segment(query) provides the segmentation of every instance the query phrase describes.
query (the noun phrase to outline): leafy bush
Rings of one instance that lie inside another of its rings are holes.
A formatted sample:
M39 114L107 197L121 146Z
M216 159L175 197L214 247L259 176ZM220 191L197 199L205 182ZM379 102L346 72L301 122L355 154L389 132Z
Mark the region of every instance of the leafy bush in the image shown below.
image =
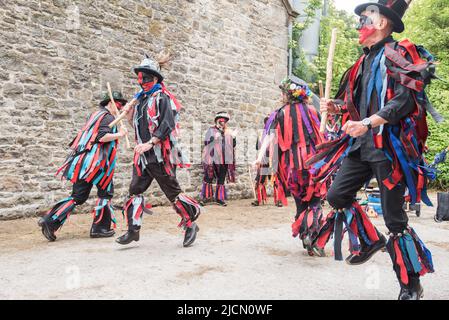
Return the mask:
M434 55L439 63L437 66L437 74L448 81L449 63L449 11L448 0L415 0L412 4L405 16L404 21L406 28L405 32L401 34L401 38L407 38L417 44L422 45ZM437 125L430 116L428 118L430 134L428 141L428 146L430 151L427 157L429 161L433 161L434 155L443 150L449 145L449 85L446 83L435 79L427 89L429 99L437 110L445 117L446 121ZM436 181L430 186L440 189L448 189L449 185L449 163L439 165L440 173Z

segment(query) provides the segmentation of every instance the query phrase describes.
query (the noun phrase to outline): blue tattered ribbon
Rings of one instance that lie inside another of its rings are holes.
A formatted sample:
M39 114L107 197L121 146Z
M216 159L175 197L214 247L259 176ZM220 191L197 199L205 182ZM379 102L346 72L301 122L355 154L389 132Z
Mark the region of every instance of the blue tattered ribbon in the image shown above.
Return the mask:
M388 129L391 142L395 151L405 178L407 187L409 191L411 198L411 203L414 204L417 200L416 187L411 170L411 164L408 160L406 155L403 149L403 146L400 140L395 134L399 134L399 128L398 124L394 126L389 124Z

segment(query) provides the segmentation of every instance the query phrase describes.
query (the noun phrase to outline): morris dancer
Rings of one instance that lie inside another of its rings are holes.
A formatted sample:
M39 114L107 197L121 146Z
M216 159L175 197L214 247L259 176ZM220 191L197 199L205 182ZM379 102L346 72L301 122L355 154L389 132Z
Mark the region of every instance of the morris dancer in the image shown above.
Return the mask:
M207 202L214 199L216 203L222 206L227 206L225 200L227 200L227 193L225 185L226 180L231 183L235 182L235 157L236 137L237 131L230 131L227 126L230 119L229 113L223 112L218 112L215 117L215 125L209 128L206 133L205 142L205 147L203 153L203 162L204 176L201 196L202 202ZM217 181L216 189L214 195L213 186L214 179Z
M57 173L63 172L62 177L73 183L71 196L57 203L38 223L42 230L43 235L50 241L56 241L55 232L62 226L76 206L86 202L94 184L97 188L98 199L93 214L93 221L90 233L91 238L110 237L116 233L111 227L111 223L115 229L116 222L111 201L114 192L113 181L118 139L126 135L126 129L122 128L117 133L117 127L109 128L109 124L115 119L112 104L108 93L104 93L99 110L92 114L82 129L70 144L71 152L62 166ZM120 92L114 91L112 95L119 111L126 102Z
M315 109L307 104L312 93L304 82L296 77L292 76L283 81L280 87L282 91L284 106L273 113L268 121L263 139L263 143L256 162L258 166L267 162L265 154L268 147L270 151L270 164L273 168L275 179L288 188L295 200L296 206L296 212L295 221L292 226L293 237L298 235L309 255L314 255L312 244L320 229L322 217L321 198L325 196L326 189L324 185L312 181L312 176L305 162L311 156L315 154L317 145L323 142L319 125L319 117ZM287 204L284 194L283 202ZM317 251L316 255L324 255Z
M278 207L283 207L282 201L278 199L279 190L279 185L272 181L272 177L269 164L263 164L258 168L255 180L255 186L256 200L252 201L252 206L259 206L267 203L268 198L267 197L266 185L271 181L273 185L273 190L274 204ZM258 137L256 148L258 152L262 145L262 135ZM265 132L268 121L270 117L269 116L264 119L264 132ZM266 153L266 157L269 158L269 150L267 149Z
M133 124L137 145L135 149L132 179L129 189L130 196L124 207L124 213L129 230L115 241L123 245L139 240L140 230L142 222L143 214L149 206L145 204L143 194L155 179L181 219L179 226L185 229L183 246L188 247L194 242L199 229L195 222L200 213L200 206L196 201L183 193L176 177L176 166L183 166L185 162L179 149L177 139L179 135L179 113L181 106L176 99L163 84L163 77L160 71L160 63L152 59L147 54L141 64L133 69L138 78L138 82L143 90L136 95L137 103L134 108L125 107L129 121Z
M424 87L432 77L433 58L427 51L406 40L397 43L391 36L392 32L401 33L404 29L402 18L409 5L403 0L361 4L354 10L361 18L358 27L360 44L364 46L364 55L344 74L337 97L344 102L339 104L331 100L321 102L321 111L343 114L343 134L339 139L318 147L322 151L308 162L315 163L317 181L325 180L342 164L326 197L329 203L335 210L329 214L316 242L316 248L322 249L334 232L335 258L341 261L341 241L344 223L349 234L351 254L345 259L348 264L358 265L366 262L378 251L384 248L389 252L400 286L399 300L419 300L423 294L420 277L428 272L433 272L432 256L414 230L408 224L408 218L403 209L404 193L407 186L412 203L420 201L431 205L426 193L427 178L434 178L434 172L427 167L423 155L427 135L426 110L430 105L424 92ZM378 232L355 199L356 193L374 174L380 187L383 216L389 232L389 241Z
M267 203L267 195L266 186L268 182L271 178L270 174L266 171L270 169L268 163L260 166L257 171L254 188L255 189L256 199L252 202L252 206L258 206L263 205ZM260 134L257 139L256 146L256 151L260 151L259 150L262 144L262 137ZM264 130L267 123L269 117L265 117L264 122ZM266 152L266 157L269 157L269 149Z

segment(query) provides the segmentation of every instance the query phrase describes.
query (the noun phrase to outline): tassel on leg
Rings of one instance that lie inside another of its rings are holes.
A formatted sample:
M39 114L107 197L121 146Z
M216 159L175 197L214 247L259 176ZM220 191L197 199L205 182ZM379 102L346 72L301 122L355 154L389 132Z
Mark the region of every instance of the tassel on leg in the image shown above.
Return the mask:
M277 177L276 177L273 184L274 198L274 203L277 207L280 204L284 205L282 206L287 206L288 204L288 202L285 193L284 188Z
M417 235L413 228L410 227L402 233L397 234L389 233L390 236L386 246L391 258L393 264L393 268L401 285L406 287L410 284L410 280L413 275L422 276L428 273L434 273L434 268L431 253Z
M342 210L333 211L328 215L324 224L315 242L317 247L323 249L331 237L334 236L334 242L335 260L343 260L341 249L341 244L345 230L349 233L349 250L352 255L359 255L362 247L369 246L380 240L378 232L361 207L358 202L354 202L350 208ZM344 230L342 226L347 226Z
M181 218L181 220L178 227L189 228L191 227L193 222L198 218L201 212L200 206L197 201L183 194L179 194L173 205L175 210Z
M327 216L324 223L323 223L322 227L315 240L315 244L318 248L323 249L324 249L326 245L329 241L333 235L334 231L335 223L337 212L333 209Z
M129 230L139 230L142 224L143 214L146 210L144 199L143 195L137 195L129 198L125 205L123 209L123 214L127 225Z
M267 193L266 189L265 184L261 183L256 183L255 188L257 200L258 205L265 204L267 203Z
M42 234L51 242L55 241L56 237L55 232L63 225L70 215L76 205L75 201L73 197L69 197L62 200L55 204L53 208L47 212L45 216L39 219L38 225L42 230Z
M322 220L323 216L321 206L309 206L303 211L298 215L295 221L292 225L292 229L293 237L298 237L299 235L300 239L305 239L308 235L313 241L316 239L321 228Z
M98 198L96 205L93 211L93 224L99 226L97 225L102 225L106 227L106 229L111 229L111 225L114 230L116 227L116 219L113 208L111 199Z
M53 224L56 228L56 230L64 224L69 217L76 205L75 201L73 197L69 197L65 199L64 199L59 202L47 213L45 218Z
M201 194L201 199L206 201L209 200L213 199L214 195L213 185L211 183L203 182L203 184Z
M217 184L216 189L215 199L219 201L223 201L227 200L227 194L226 190L225 185L219 184Z

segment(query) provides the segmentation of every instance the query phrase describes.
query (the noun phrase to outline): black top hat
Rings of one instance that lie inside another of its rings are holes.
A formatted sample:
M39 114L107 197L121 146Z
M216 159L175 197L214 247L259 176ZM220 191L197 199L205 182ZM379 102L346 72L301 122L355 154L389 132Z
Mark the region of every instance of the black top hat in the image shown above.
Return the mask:
M368 10L379 10L379 13L385 16L391 20L394 24L394 32L400 33L404 31L404 24L402 18L408 8L408 4L412 1L398 0L380 0L377 2L373 2L365 3L360 5L355 8L355 13L360 16L363 11Z
M148 73L153 75L157 77L159 83L163 81L163 77L160 72L160 67L159 63L155 60L151 58L146 54L144 59L139 66L137 66L133 68L135 73L138 74L139 72Z
M121 92L117 91L114 91L113 90L112 95L115 101L117 101L123 104L123 105L127 103L127 102L126 98L125 100ZM102 99L100 103L100 105L104 107L105 106L109 103L110 99L108 92L103 92L102 95Z

